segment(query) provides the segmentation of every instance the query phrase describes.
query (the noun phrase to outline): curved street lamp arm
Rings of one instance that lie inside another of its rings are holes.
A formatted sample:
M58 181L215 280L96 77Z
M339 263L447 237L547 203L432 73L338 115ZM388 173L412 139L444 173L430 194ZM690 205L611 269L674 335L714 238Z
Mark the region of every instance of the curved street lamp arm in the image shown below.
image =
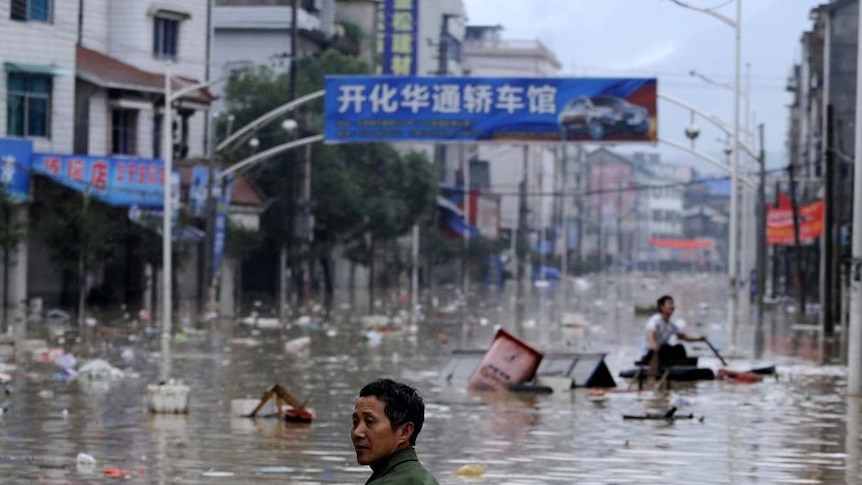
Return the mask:
M316 135L296 140L273 147L245 159L223 170L217 178L222 179L231 174L239 171L258 162L287 151L296 148L323 140L323 135Z
M258 129L264 124L293 109L306 103L322 97L326 91L319 90L288 102L262 115L234 133L217 145L215 151L219 152L232 144L243 139L243 137Z
M691 149L682 143L663 138L659 138L658 142L666 144L679 149L699 158L705 161L727 173L732 174L731 168L727 165L706 154ZM758 185L749 178L738 174L738 179L743 183L754 189L757 189Z
M710 9L703 8L694 6L681 1L682 0L668 0L673 3L683 8L689 9L703 13L717 19L732 28L737 30L738 24L728 17L717 13Z
M733 133L732 127L731 127L725 122L713 115L710 115L695 107L677 99L667 95L659 93L656 97L689 110L700 116L726 134L732 137ZM738 144L742 150L756 160L760 160L760 155L750 147L740 140L739 139Z

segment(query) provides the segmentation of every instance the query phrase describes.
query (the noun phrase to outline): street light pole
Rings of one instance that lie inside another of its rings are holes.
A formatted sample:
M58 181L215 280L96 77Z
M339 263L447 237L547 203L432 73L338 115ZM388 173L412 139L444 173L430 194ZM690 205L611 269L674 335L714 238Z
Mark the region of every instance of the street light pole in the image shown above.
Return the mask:
M740 111L741 73L740 61L741 53L741 22L742 0L735 0L735 20L715 12L713 9L692 6L680 0L669 0L673 3L684 8L700 12L715 18L734 29L735 52L734 57L734 110L731 173L729 229L728 271L729 289L727 312L727 346L732 349L735 345L736 318L738 299L737 251L738 235L738 178L740 143L739 137Z
M728 261L730 268L729 274L730 292L728 303L728 313L727 317L728 329L728 340L727 345L731 350L735 346L736 330L736 318L738 294L737 256L738 240L738 197L739 185L738 178L740 147L739 139L740 109L740 86L741 70L740 66L741 48L741 6L742 0L736 0L735 43L734 92L733 148L731 173L731 198L730 207L731 215L729 236L731 240Z
M173 152L172 133L172 94L171 63L167 62L164 80L164 108L162 132L162 155L164 166L164 177L162 231L162 268L163 284L162 293L163 297L162 308L162 335L163 339L169 339L171 335L172 299L172 216L171 204Z
M220 79L182 87L174 92L172 88L173 83L170 60L166 65L164 77L164 99L162 131L162 156L164 173L162 227L162 257L163 261L162 306L162 338L169 339L171 334L172 298L172 220L173 210L172 206L173 198L172 190L173 158L173 148L172 131L173 127L172 104L174 100L194 91L205 88L219 81Z

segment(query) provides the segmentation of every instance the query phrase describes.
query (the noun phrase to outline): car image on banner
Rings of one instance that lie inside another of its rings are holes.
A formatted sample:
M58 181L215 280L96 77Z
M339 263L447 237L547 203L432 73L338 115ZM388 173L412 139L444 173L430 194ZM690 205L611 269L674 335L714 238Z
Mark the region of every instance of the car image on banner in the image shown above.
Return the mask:
M617 96L601 95L592 97L582 96L569 101L564 107L558 116L562 140L571 140L574 133L588 133L593 140L603 140L608 133L625 132L638 136L646 135L649 130L649 112L646 108L632 104Z

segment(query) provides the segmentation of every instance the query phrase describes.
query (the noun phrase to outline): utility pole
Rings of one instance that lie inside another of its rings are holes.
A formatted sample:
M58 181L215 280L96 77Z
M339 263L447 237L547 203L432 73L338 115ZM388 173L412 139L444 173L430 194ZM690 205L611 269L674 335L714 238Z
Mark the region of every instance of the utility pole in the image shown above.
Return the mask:
M297 233L296 212L295 208L296 204L285 197L283 203L285 209L285 214L290 222L290 233L282 243L279 252L279 265L277 271L278 291L278 300L277 305L279 318L286 319L286 305L288 297L287 290L288 280L286 272L288 264L288 246L296 239ZM298 0L291 0L291 54L289 66L289 100L296 100L297 86L298 29L297 22ZM284 164L284 178L291 184L295 183L292 176L295 171L294 164ZM295 194L295 190L290 189L287 194Z
M849 365L848 378L848 393L857 397L862 391L862 94L862 60L862 47L857 52L857 79L855 111L856 120L855 125L854 171L853 212L850 282L850 322L848 360ZM857 28L858 36L857 45L862 46L862 15L860 15Z
M792 163L788 166L790 186L790 197L792 209L794 240L794 247L796 278L795 290L798 306L797 315L797 323L803 323L805 314L805 297L803 285L804 272L803 263L803 258L800 237L799 210L797 196L797 190L795 178L795 168Z
M834 251L833 238L835 237L836 217L838 210L835 197L835 163L834 150L837 146L835 138L833 105L826 106L826 130L824 144L824 187L825 191L824 230L821 241L820 278L820 302L821 306L820 323L822 331L820 341L820 358L822 364L825 357L824 340L833 334L833 322L834 318L832 301L834 289L833 284L833 266L832 262L836 255Z
M215 179L215 119L211 116L208 124L208 172L205 208L205 218L204 257L201 272L202 277L201 294L201 311L204 315L215 309L216 287L216 269L214 265L215 230L216 208L217 204L214 193Z
M466 302L469 285L469 265L468 256L470 244L470 225L471 221L470 216L471 210L470 167L470 163L465 156L465 148L462 142L458 147L458 154L462 173L463 193L463 215L464 227L462 232L463 244L462 273L462 291Z
M524 316L524 287L526 250L528 244L526 231L527 209L527 189L528 173L529 145L524 145L523 150L523 156L522 179L519 185L519 208L517 222L516 247L517 268L516 271L516 325L520 326Z
M562 228L562 241L560 286L558 292L562 303L557 305L559 310L558 316L562 316L566 309L565 305L567 300L568 292L569 250L569 241L570 231L569 224L568 203L570 183L569 184L570 173L568 169L569 165L569 161L568 154L564 146L558 146L554 152L557 163L559 174L556 178L559 184L558 193L554 200L556 204L555 215L555 222L554 226Z
M781 262L783 262L784 258L779 258L779 255L784 256L783 246L773 245L771 254L772 252L771 297L776 298L778 294L778 282L780 278ZM775 180L775 189L776 199L775 208L779 207L778 201L781 185L779 180Z
M456 17L456 15L443 13L442 18L440 32L440 39L438 43L438 64L437 75L442 76L448 75L448 23L450 18ZM446 164L447 146L441 143L434 144L434 161L438 174L438 180L434 187L435 201L439 193L439 182L446 180ZM428 295L434 300L436 282L434 277L435 257L438 249L435 243L434 247L428 248L426 258L427 277L429 290ZM439 215L435 204L431 223L428 233L436 236L439 232Z
M766 226L767 216L765 189L766 178L764 124L758 124L759 146L758 162L759 166L758 203L758 225L756 272L756 316L754 338L754 357L759 359L762 355L764 346L763 324L764 308L764 299L766 280L766 265L767 255Z

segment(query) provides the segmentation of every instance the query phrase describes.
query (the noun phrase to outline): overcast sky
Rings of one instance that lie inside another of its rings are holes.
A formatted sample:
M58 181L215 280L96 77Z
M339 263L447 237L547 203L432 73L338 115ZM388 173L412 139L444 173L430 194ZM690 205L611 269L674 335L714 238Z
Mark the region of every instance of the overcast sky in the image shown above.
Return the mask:
M733 90L711 85L688 74L692 69L718 82L732 86L734 69L734 29L708 15L680 7L668 0L464 0L470 25L502 25L506 39L539 39L555 53L563 66L561 76L622 77L658 77L659 92L687 102L730 123L733 118ZM808 17L811 9L828 0L741 0L742 4L742 88L746 87L745 64L750 63L750 104L757 121L765 123L768 166L786 165L785 141L790 94L785 90L790 69L800 58L800 35L812 25ZM686 141L683 131L689 122L689 112L665 102L659 102L659 133L662 138ZM702 132L696 147L723 161L721 132L707 130L707 122L698 120ZM717 12L731 18L735 16L734 0L687 0L692 5L703 7L721 6ZM681 163L690 159L690 155L665 145L658 145L664 160ZM745 97L741 100L741 125L745 119ZM711 171L708 164L696 163L698 169ZM621 147L625 151L653 147Z

